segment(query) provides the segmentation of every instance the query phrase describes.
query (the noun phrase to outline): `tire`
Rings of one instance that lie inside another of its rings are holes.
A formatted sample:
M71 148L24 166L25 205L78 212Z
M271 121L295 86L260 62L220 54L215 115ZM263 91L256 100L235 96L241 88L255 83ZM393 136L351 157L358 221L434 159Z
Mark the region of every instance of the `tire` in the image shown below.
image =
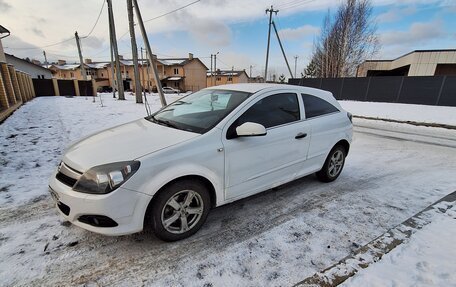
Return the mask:
M345 148L343 146L337 145L330 152L321 170L316 173L318 179L323 182L331 182L338 178L338 177L342 171L345 162L346 152Z
M153 230L157 237L165 241L177 241L189 237L198 231L204 223L209 212L211 204L209 192L205 185L199 181L195 180L186 179L174 182L163 188L153 200L150 212Z

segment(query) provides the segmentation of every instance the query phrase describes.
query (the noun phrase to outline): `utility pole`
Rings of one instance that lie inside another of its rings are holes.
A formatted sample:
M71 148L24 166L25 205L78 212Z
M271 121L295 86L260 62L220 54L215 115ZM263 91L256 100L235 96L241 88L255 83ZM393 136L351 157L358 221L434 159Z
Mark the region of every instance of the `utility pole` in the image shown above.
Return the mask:
M210 67L211 75L211 86L212 86L214 85L213 80L213 75L214 77L213 72L213 54L211 54L211 69Z
M214 53L214 67L215 77L215 81L214 85L217 85L217 71L216 60L217 62L216 58L219 53L218 51L215 55Z
M111 85L113 94L113 98L116 98L116 90L114 70L113 50L112 39L112 34L110 34L110 47L111 65L110 63L111 69L112 78ZM108 77L109 79L109 75L108 73Z
M46 68L49 68L47 67L48 63L46 53L44 50L43 53L45 61Z
M293 75L285 53L279 36L276 26L274 21L272 21L272 24L276 35L281 49L283 55L288 69L290 74L290 77L293 78Z
M118 93L118 99L121 100L125 100L124 92L123 81L120 68L120 64L118 51L116 34L115 27L113 12L112 7L112 0L106 0L107 2L108 7L109 25L110 35L112 36L111 40L111 44L113 49L115 60L116 70L116 74Z
M269 13L269 21L268 36L267 49L266 58L265 71L264 78L266 82L267 77L268 65L269 51L270 45L271 23L272 25L272 13L275 13L277 16L277 12L278 14L279 10L274 10L272 4L270 9L266 9L266 14Z
M143 103L141 94L139 74L138 63L138 58L137 47L136 43L134 27L133 10L132 0L127 0L128 17L131 42L132 51L132 55L134 67L135 88L136 102L137 103Z
M141 69L142 81L142 85L144 97L146 97L146 91L144 81L145 81L144 70L144 60L143 53L143 49L141 46L140 50L141 60Z
M86 71L84 65L81 49L80 45L80 41L77 30L75 33L75 37L78 50L79 57L80 63L81 72L83 77L84 82L85 81L87 80L87 76Z
M147 88L150 94L151 90L152 91L151 87L150 74L150 64L147 51L148 50L144 49L146 62L146 67L147 83ZM158 93L158 88L157 91Z
M143 39L144 42L146 46L146 49L148 53L150 65L152 66L153 71L154 79L156 83L158 92L161 102L162 106L166 106L167 105L166 100L163 93L162 87L157 69L155 62L153 60L153 55L145 28L137 1L138 0L133 0L134 2L134 6L139 25Z
M295 66L294 73L294 77L297 78L297 62L298 56L296 56L298 55L294 56L295 60Z

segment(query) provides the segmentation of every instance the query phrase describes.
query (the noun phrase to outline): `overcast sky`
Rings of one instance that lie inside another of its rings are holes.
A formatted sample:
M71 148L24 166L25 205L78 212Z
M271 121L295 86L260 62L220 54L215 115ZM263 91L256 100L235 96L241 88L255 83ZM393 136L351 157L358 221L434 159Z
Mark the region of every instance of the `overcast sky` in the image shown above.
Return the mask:
M153 51L160 57L186 57L189 52L200 58L210 68L210 55L219 52L217 67L223 69L247 69L253 65L253 76L263 73L266 51L268 20L264 10L272 4L279 11L278 16L274 16L289 61L294 72L294 56L298 56L297 65L298 74L304 69L310 58L314 39L318 37L323 18L327 11L334 11L340 1L336 0L289 0L277 1L232 0L228 1L210 0L202 0L195 4L164 17L145 23ZM22 58L27 57L44 61L42 51L46 51L49 61L65 59L69 62L77 61L77 48L73 38L75 30L82 36L87 35L92 28L103 5L103 0L86 0L82 1L66 0L0 0L0 24L11 30L11 36L2 40L6 52ZM410 51L418 49L441 49L456 48L456 39L456 0L430 0L426 1L396 0L376 0L372 2L382 47L376 58L386 59L395 58ZM95 61L109 60L109 42L106 5L105 4L98 23L90 36L82 40L83 58L91 58ZM131 51L125 0L113 0L119 52L127 58L131 57ZM196 0L138 0L144 20L150 19L195 1ZM270 73L284 74L288 76L285 64L275 37L271 37ZM138 28L137 31L138 47L143 45ZM72 39L61 44L44 47L68 39Z

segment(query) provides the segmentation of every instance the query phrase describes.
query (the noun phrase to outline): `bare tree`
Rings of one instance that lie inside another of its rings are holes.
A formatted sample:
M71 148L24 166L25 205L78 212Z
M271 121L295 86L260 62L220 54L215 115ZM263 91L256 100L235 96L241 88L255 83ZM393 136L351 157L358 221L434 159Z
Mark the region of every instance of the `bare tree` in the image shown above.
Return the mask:
M379 42L376 33L376 25L372 17L372 7L369 0L347 0L339 6L335 14L332 18L329 10L323 22L322 32L319 39L314 44L314 51L312 56L312 60L316 66L316 75L319 77L341 77L354 76L358 65L368 58L375 54L379 48Z

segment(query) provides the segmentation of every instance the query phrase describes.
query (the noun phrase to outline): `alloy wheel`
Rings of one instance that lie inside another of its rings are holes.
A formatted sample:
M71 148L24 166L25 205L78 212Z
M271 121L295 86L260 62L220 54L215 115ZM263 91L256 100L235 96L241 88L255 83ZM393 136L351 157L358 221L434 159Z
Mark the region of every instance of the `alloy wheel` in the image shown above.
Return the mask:
M182 234L193 228L201 219L204 209L204 204L201 196L199 193L192 190L182 190L170 197L164 206L161 213L161 222L164 228L169 232L175 234Z

